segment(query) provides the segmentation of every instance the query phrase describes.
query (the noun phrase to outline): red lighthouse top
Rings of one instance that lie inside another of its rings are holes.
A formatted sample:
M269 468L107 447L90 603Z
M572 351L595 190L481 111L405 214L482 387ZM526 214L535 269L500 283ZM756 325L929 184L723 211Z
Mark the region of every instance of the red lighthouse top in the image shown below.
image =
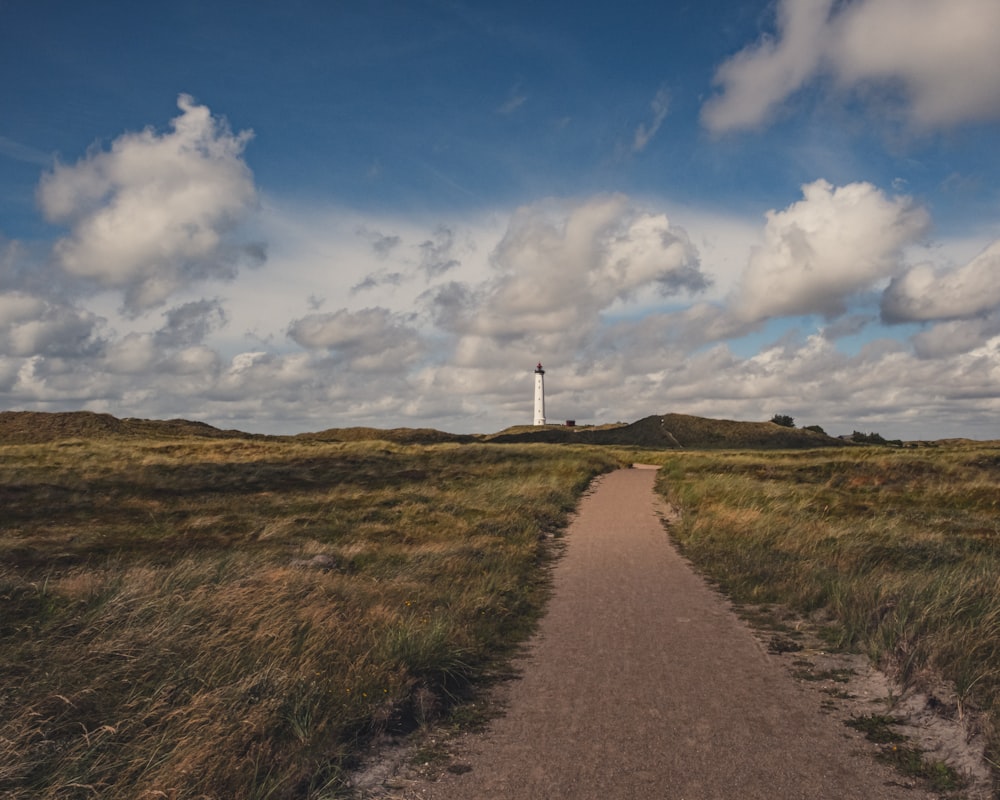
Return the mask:
M539 362L537 365L535 372L540 374L544 374L544 369L542 368L542 364Z

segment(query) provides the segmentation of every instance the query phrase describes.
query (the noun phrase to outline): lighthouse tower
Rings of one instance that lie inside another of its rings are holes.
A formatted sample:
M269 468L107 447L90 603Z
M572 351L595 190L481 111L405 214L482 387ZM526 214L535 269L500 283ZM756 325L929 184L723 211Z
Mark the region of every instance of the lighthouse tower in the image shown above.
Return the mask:
M534 371L535 377L534 402L534 425L545 425L544 379L545 372L540 362Z

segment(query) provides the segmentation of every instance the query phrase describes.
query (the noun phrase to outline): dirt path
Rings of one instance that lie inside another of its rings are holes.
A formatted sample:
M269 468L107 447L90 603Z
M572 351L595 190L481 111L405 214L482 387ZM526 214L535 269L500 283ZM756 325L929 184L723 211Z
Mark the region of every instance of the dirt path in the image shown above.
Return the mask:
M807 694L784 670L776 669L747 628L674 551L660 521L665 508L653 492L654 469L639 468L614 472L597 481L567 533L567 552L554 571L554 597L522 666L524 676L510 685L508 710L481 736L468 738L458 764L435 781L400 787L394 796L427 800L645 800L747 800L753 799L862 800L929 797L926 793L897 785L898 775L863 753L857 739L838 721L820 714L815 697Z

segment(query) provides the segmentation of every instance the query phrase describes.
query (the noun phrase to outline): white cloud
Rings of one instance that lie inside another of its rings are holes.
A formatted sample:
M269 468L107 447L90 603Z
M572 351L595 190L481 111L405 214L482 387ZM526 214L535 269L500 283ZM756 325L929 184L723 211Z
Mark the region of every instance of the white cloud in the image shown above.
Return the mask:
M45 307L44 301L39 298L19 292L0 294L0 325L9 325L33 319L40 315Z
M715 133L761 126L769 122L778 106L809 82L827 74L844 90L876 88L888 91L914 125L921 127L947 126L971 120L990 119L1000 116L1000 55L995 32L1000 26L1000 5L994 0L861 0L835 6L833 0L780 0L778 7L778 38L765 37L720 65L714 81L722 90L703 105L702 122ZM886 106L887 94L878 95L881 108Z
M171 375L189 375L198 376L213 375L218 372L220 361L218 354L210 348L203 345L194 345L180 350L164 359L164 364Z
M461 261L455 257L455 236L453 231L444 225L439 225L433 233L433 237L422 242L419 246L421 256L420 261L420 268L428 278L435 278L460 266Z
M97 334L102 320L92 313L21 292L0 293L0 354L25 357L44 355L56 357L82 356L95 351L101 345Z
M915 207L907 197L890 198L870 183L858 183L836 188L821 179L803 187L803 199L783 210L768 212L763 244L753 249L737 295L731 301L732 308L741 319L755 321L773 317L802 315L815 313L833 317L844 312L851 295L872 288L900 271L903 249L918 240L928 228L929 217L923 209Z
M306 353L281 356L262 351L252 351L236 355L207 393L208 398L238 404L245 400L250 407L263 407L276 400L287 400L289 396L296 396L305 403L313 400L309 388L317 383L317 376L325 373L317 370L316 360Z
M738 357L724 343L692 354L672 365L663 374L629 375L628 390L600 390L597 402L619 400L624 418L631 419L649 409L741 420L766 420L776 413L791 414L799 425L819 424L832 434L877 430L889 438L931 438L960 435L994 438L996 413L1000 410L994 383L1000 379L1000 337L980 342L975 350L936 362L916 357L904 344L893 340L874 341L853 357L840 351L822 335L810 335L800 342L766 348L751 357ZM552 381L555 385L559 373L550 369Z
M310 349L324 348L334 354L337 359L346 361L352 369L364 372L398 370L413 362L424 350L417 330L405 322L405 318L384 308L368 308L357 311L342 309L334 313L312 314L292 322L287 333L298 344Z
M162 347L181 347L200 344L213 330L223 327L227 321L226 313L221 303L217 300L203 299L182 304L164 313L165 323L161 329L156 332L156 343Z
M504 341L513 338L557 336L574 343L592 332L599 321L599 314L617 301L628 301L649 290L662 297L703 290L710 282L700 271L697 251L684 230L673 225L664 214L635 210L624 196L616 195L568 205L555 203L522 207L514 213L505 234L491 255L497 277L478 290L463 331Z
M1000 4L994 0L865 0L848 5L837 20L832 57L836 77L843 85L854 86L870 82L901 85L908 104L909 117L918 125L930 127L945 126L969 120L988 119L1000 116L1000 48L996 32L1000 29Z
M277 330L285 330L289 320L316 309L316 298L324 298L324 308L347 306L354 308L381 306L397 313L413 313L415 296L455 280L470 285L483 281L489 272L488 254L503 233L505 219L497 212L486 211L475 215L431 216L427 218L365 217L352 210L337 207L311 208L292 205L275 198L266 198L260 218L263 236L269 243L267 268L245 273L238 281L211 290L233 301L228 312L231 330L255 329L278 319ZM267 305L254 302L264 293L268 298Z
M1000 308L1000 239L992 243L967 264L959 268L947 270L936 269L928 264L917 265L890 283L882 298L882 312L884 320L891 322L923 321L968 318Z
M829 14L834 0L780 0L777 11L780 35L777 40L769 36L738 53L719 67L713 82L722 87L722 93L708 100L702 109L702 121L711 131L718 132L759 126L768 118L774 108L813 77L821 64Z
M400 237L396 235L385 234L377 230L371 230L361 224L356 231L357 235L369 241L373 251L379 258L384 259L388 257L394 249L400 245L401 241Z
M866 183L834 187L822 181L804 187L802 200L768 215L766 226L689 209L638 204L621 195L541 202L511 212L418 220L363 216L339 209L290 209L269 198L262 223L273 246L269 263L230 282L222 276L180 288L163 314L118 315L113 292L88 297L89 313L30 291L0 293L0 387L8 407L89 408L122 416L189 417L224 427L279 433L346 425L427 425L453 431L490 431L531 419L532 366L540 359L546 364L549 417L601 422L675 411L738 419L765 419L782 412L833 431L878 430L888 437L920 435L920 414L942 432L970 433L998 407L984 389L1000 370L996 316L927 328L910 341L880 340L851 355L840 348L857 348L858 333L872 336L871 315L852 307L852 295L876 290L904 272L904 252L912 257L928 222L925 212ZM838 312L852 314L818 332L760 325L769 316ZM949 245L946 258L968 265L972 251ZM352 293L369 276L373 284Z
M51 245L40 241L24 241L7 239L0 231L0 290L10 293L17 291L33 297L45 297L55 301L66 302L70 295L78 293L71 290L75 281L51 263L50 254Z
M985 318L969 320L956 320L940 323L918 333L913 338L914 351L920 359L945 359L975 351L992 338L1000 336L1000 316L993 315Z
M109 373L132 375L144 375L152 369L160 359L160 354L155 345L154 339L150 334L129 333L109 346L106 354L105 368Z
M183 286L209 278L232 278L240 261L260 261L263 256L260 245L239 245L230 234L257 204L257 194L251 173L241 156L251 132L233 135L224 121L213 117L207 107L196 105L190 97L182 94L177 102L182 114L171 121L171 131L160 135L151 129L122 135L112 143L110 151L94 151L72 166L58 164L42 178L37 194L47 219L70 226L71 234L55 243L55 256L65 271L125 291L125 307L135 313L157 305Z

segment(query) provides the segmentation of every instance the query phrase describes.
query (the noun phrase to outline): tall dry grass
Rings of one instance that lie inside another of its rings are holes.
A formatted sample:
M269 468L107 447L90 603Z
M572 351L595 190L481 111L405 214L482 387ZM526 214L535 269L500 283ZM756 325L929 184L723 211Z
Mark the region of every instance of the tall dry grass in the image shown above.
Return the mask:
M170 441L117 442L111 440L0 447L0 796L7 798L316 798L336 795L359 748L376 732L412 727L441 713L491 670L512 642L528 633L546 591L545 566L552 553L542 534L559 529L592 476L615 465L612 456L590 449L469 445L403 446L381 442Z
M986 444L916 449L859 448L833 452L684 454L669 457L659 479L660 491L684 510L683 520L672 531L683 552L739 603L780 603L822 621L830 645L861 649L907 684L929 684L941 677L955 685L959 714L972 705L986 713L993 759L1000 762L1000 456L1000 449Z

